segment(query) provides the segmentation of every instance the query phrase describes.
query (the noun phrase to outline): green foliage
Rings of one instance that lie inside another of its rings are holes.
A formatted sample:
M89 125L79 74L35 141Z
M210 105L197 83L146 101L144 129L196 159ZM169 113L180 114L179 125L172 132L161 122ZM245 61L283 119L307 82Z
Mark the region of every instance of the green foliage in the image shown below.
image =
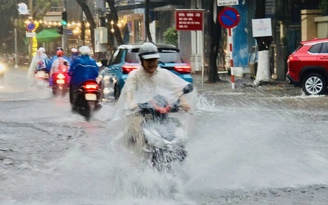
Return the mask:
M319 3L319 7L322 11L324 16L325 15L328 15L328 0L321 0L321 2Z
M178 44L178 34L177 30L173 27L169 27L164 33L164 39L165 43L170 44L177 46Z

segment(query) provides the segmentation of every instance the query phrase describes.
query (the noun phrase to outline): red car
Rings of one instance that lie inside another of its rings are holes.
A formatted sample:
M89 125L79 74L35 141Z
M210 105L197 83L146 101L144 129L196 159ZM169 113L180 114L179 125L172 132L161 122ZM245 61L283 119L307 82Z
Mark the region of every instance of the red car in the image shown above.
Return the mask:
M300 42L301 45L288 57L287 64L288 66L287 79L290 83L295 85L301 87L304 92L308 95L318 95L326 93L327 89L328 75L328 38L323 38L319 39L313 39L308 41L304 41Z

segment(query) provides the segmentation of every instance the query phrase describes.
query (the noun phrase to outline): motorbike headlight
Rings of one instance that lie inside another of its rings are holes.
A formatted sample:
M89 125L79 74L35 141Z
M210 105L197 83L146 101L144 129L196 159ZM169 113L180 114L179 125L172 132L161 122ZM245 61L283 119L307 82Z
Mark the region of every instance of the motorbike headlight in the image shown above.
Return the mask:
M0 64L0 72L5 70L5 66L2 64Z

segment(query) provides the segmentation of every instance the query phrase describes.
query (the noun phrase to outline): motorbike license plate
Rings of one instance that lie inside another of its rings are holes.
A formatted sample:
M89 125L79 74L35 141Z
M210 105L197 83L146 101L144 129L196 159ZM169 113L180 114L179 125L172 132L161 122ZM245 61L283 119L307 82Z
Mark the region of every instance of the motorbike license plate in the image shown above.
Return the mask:
M87 100L96 101L97 99L97 95L95 94L86 93L85 95L85 99Z
M55 83L60 84L65 84L65 80L60 79L55 81L57 82Z
M37 77L40 78L45 78L46 77L46 73L43 71L38 71L36 74Z

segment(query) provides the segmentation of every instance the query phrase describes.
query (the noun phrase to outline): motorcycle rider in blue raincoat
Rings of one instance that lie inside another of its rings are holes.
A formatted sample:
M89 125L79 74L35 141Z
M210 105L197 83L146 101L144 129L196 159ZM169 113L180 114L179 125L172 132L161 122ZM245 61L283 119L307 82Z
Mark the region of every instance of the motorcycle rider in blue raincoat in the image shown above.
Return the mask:
M69 72L70 77L71 75L70 86L70 102L72 106L73 111L74 109L73 105L74 106L76 98L76 94L75 94L81 84L88 80L96 80L99 74L99 69L97 65L95 60L90 57L91 49L87 46L81 46L79 49L80 56L74 61L70 67Z
M71 50L71 54L69 58L70 60L70 64L72 64L79 56L79 54L77 48L72 48Z

